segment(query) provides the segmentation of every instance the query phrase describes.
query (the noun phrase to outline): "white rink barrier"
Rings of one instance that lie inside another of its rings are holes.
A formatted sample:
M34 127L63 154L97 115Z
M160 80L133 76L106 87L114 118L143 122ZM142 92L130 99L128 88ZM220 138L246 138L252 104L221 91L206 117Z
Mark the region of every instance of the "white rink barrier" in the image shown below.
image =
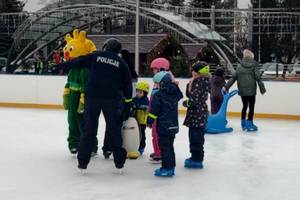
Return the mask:
M62 100L62 93L67 77L65 76L50 76L28 75L4 75L0 75L0 105L4 106L23 107L61 108ZM300 93L298 92L300 88L300 82L295 82L265 81L265 84L267 92L264 96L258 92L256 99L256 104L255 111L257 114L276 115L290 115L300 119ZM240 97L237 95L231 99L228 105L228 112L239 114L242 105ZM185 93L185 89L189 79L177 79L179 82L179 86L184 95ZM150 89L153 84L151 78L139 78L140 81L145 81L149 83ZM183 111L181 100L179 109ZM232 88L232 89L236 89L236 83ZM210 108L210 103L208 99L208 104Z

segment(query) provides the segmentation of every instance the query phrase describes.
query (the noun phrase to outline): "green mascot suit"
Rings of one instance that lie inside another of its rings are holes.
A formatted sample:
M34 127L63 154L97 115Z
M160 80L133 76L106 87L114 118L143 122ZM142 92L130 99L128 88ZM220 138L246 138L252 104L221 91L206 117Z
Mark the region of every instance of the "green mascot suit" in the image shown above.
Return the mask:
M69 149L72 154L76 154L79 145L81 133L82 133L83 121L84 104L85 86L87 82L89 72L87 68L80 69L71 69L68 75L68 79L64 89L63 98L63 104L65 109L68 110L68 123L69 127L68 144ZM73 39L70 34L67 34L65 38L66 42L66 46L64 48L64 58L67 60L75 58L96 51L96 47L92 41L87 39L85 30L79 32L76 28L73 32ZM97 153L97 137L94 141L93 153Z

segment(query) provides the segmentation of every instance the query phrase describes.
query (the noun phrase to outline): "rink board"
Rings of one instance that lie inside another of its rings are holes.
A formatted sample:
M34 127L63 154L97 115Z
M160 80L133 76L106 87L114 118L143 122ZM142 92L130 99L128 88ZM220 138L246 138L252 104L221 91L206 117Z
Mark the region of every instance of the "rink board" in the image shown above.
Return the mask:
M0 89L0 106L13 107L44 108L62 108L62 96L63 88L66 82L66 76L49 76L27 75L0 75L0 83L2 87ZM300 119L300 106L296 106L300 103L300 93L296 92L300 89L299 83L295 82L266 81L265 84L267 92L264 96L258 94L256 98L256 117L295 119ZM228 107L229 116L239 116L242 104L240 98L237 96L230 100ZM183 93L185 93L185 87L189 80L190 79L179 79L179 85ZM139 80L147 81L151 87L152 85L152 78L141 78ZM185 111L180 101L179 107L180 113ZM232 88L232 89L236 89L236 83ZM210 103L208 99L208 104L210 107Z

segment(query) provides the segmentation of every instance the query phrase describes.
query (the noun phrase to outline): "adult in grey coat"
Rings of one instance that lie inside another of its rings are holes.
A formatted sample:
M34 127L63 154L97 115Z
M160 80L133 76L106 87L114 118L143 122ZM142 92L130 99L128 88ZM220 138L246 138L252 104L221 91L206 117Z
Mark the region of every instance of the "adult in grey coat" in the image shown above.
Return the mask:
M225 86L225 90L228 91L231 86L237 81L238 90L242 100L243 106L241 116L241 125L243 130L252 131L257 131L258 127L254 125L253 120L254 113L255 101L257 86L258 84L261 94L264 94L266 91L265 87L261 79L261 74L258 70L258 63L254 59L254 54L250 50L246 49L243 53L243 59L230 80L229 80ZM246 113L249 105L248 119L246 121Z

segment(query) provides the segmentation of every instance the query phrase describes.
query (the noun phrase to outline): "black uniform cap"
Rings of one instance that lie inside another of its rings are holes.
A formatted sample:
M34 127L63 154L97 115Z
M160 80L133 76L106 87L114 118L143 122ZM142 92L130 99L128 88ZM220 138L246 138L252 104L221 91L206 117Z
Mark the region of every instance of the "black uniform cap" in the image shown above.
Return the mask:
M118 42L120 41L114 38L109 38L111 39L106 40L103 45L102 49L105 51L108 51L113 52L119 54L122 48L122 46L120 42Z

